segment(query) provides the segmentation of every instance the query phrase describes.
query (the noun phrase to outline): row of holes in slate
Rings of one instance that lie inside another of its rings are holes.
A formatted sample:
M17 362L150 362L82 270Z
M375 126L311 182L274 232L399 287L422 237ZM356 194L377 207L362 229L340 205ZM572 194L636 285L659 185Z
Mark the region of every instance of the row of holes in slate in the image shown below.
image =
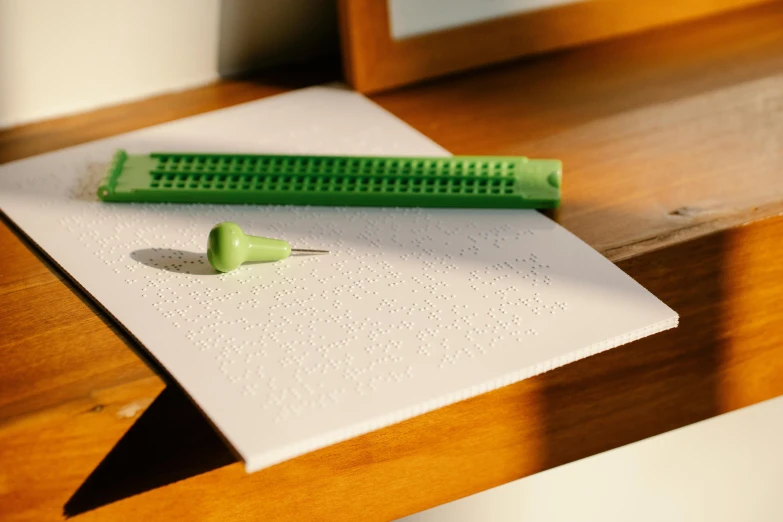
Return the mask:
M402 174L425 175L462 174L484 176L513 176L516 166L515 162L493 161L464 161L451 159L429 160L337 159L307 158L281 158L183 157L159 157L155 171L174 172L215 172L257 174L286 173L343 175L352 174Z
M228 190L289 191L338 192L417 193L465 194L513 194L514 179L411 178L385 178L373 176L341 176L331 177L283 176L277 175L261 176L203 174L176 174L155 172L152 177L151 188L181 189Z

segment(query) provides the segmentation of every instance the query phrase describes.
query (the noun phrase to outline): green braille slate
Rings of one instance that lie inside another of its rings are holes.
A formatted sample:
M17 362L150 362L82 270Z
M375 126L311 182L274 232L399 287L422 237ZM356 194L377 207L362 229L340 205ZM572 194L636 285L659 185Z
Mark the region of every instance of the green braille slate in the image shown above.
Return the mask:
M561 162L557 160L532 160L522 157L455 156L449 157L371 157L161 153L146 155L130 155L120 149L115 155L98 190L98 195L103 201L124 202L154 202L361 206L483 208L555 208L560 202Z

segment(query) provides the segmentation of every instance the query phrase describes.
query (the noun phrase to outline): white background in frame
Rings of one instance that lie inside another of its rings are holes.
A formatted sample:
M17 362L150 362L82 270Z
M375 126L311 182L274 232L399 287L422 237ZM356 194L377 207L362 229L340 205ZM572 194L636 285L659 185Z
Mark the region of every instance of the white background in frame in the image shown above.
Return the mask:
M391 34L392 38L397 40L504 17L530 11L538 10L560 5L576 3L580 0L388 0Z

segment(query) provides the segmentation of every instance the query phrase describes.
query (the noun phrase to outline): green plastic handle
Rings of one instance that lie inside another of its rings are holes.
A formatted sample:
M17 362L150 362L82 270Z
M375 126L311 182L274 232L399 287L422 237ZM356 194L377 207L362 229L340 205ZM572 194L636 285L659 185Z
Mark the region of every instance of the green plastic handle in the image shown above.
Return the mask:
M211 230L208 239L207 256L210 263L218 272L229 272L237 268L242 264L249 261L264 262L271 262L281 260L291 256L291 247L289 243L283 240L252 236L246 235L236 223L230 222L224 222L216 225Z

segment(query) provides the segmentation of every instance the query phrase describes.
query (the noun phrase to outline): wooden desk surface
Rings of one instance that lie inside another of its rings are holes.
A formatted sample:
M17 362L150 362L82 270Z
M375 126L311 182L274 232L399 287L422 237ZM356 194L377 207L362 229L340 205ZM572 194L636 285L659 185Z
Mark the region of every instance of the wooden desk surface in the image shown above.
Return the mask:
M619 265L681 314L681 327L247 476L178 391L153 373L135 353L135 343L6 222L0 223L0 513L2 520L51 520L63 518L64 506L81 520L387 519L397 517L753 403L783 394L783 240L783 167L783 3L773 3L729 15L480 71L371 98L454 153L561 157L565 165L564 204L555 218ZM227 81L199 89L0 132L0 163L282 92L290 88L267 76L245 81ZM294 79L295 86L331 78L329 68ZM84 482L103 460L92 480Z

